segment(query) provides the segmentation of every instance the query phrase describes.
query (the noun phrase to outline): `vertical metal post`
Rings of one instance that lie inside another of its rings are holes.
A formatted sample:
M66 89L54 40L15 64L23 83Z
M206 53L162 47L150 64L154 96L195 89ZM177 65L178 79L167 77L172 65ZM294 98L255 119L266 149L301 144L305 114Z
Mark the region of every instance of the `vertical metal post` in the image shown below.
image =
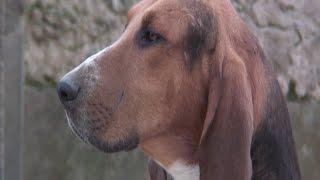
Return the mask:
M23 43L22 39L23 35L23 31L21 19L22 11L22 0L0 0L0 27L1 31L0 38L1 43L0 44L0 86L0 124L1 146L0 153L2 153L0 157L2 162L1 167L2 168L1 175L4 180L22 180L22 160L23 150L22 145L23 129L23 76L22 49Z
M4 180L4 123L5 119L4 114L4 62L2 61L2 57L0 52L0 180ZM1 43L0 45L0 50L1 48Z
M5 6L3 0L0 0L0 180L4 180L4 127L5 129L4 124L5 120L4 113L5 109L4 104L4 79L4 62L2 52L3 54L2 41L2 34L3 34L5 29L4 26L4 22L5 22L4 18L4 14Z

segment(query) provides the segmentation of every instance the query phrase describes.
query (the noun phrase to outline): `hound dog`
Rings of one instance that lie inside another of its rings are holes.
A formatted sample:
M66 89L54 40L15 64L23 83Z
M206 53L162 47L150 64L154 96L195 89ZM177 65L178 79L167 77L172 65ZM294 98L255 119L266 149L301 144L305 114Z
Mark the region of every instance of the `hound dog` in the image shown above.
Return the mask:
M129 11L127 16L128 22L122 35L115 43L92 56L62 78L56 87L61 101L65 108L70 127L82 140L90 143L101 151L108 152L128 151L138 147L150 157L149 168L151 180L164 180L170 178L177 180L250 180L299 180L300 175L288 110L274 73L257 40L238 15L228 0L142 0Z

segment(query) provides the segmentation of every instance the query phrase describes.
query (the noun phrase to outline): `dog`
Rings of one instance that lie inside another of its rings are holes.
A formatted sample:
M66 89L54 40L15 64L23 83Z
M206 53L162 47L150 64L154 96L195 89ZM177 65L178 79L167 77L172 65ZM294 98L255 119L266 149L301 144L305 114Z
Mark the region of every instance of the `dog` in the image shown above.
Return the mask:
M287 106L271 65L266 59L258 41L238 15L229 0L142 0L129 11L127 16L128 22L122 35L115 43L90 57L60 80L57 85L58 94L65 109L70 127L83 141L90 143L98 149L107 153L132 150L138 147L150 157L149 172L151 180L163 180L167 179L186 180L299 180L300 174Z

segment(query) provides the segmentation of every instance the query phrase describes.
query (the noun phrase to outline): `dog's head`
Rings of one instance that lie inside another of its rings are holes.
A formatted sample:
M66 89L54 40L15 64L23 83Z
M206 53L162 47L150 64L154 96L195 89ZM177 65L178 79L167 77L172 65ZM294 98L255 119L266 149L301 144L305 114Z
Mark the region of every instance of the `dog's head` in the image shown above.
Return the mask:
M215 48L215 22L211 9L198 1L190 0L185 1L181 0L174 1L168 0L143 0L129 11L128 20L125 30L119 39L112 45L85 60L82 64L64 76L57 85L58 94L66 110L69 124L76 134L85 141L89 142L101 150L107 152L114 152L133 149L141 142L168 132L173 129L177 132L193 129L198 132L197 138L200 139L202 124L197 122L206 111L209 67L207 59L212 56Z

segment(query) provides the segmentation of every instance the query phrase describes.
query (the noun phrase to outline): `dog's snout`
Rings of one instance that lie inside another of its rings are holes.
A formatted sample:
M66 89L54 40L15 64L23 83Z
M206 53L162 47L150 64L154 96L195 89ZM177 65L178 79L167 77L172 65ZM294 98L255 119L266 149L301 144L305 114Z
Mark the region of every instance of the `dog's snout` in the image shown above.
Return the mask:
M57 85L57 91L60 99L62 103L64 103L75 100L76 99L78 95L80 90L80 86L76 83L71 80L67 79L63 79L59 81Z

